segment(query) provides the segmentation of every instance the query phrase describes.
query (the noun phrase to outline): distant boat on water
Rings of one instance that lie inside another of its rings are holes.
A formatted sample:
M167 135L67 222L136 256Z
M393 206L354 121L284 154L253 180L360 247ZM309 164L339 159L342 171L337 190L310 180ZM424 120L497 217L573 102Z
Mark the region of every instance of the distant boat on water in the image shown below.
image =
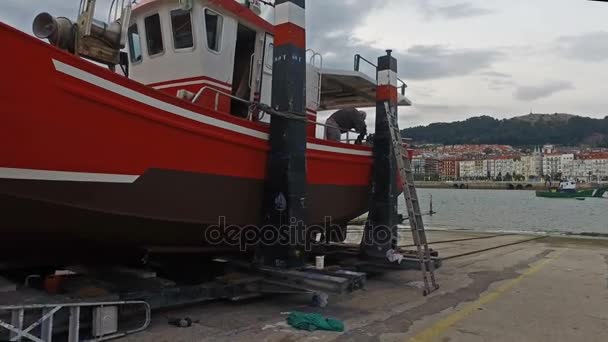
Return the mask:
M536 197L553 198L573 198L578 199L591 198L593 197L598 198L602 198L607 191L608 191L608 187L603 187L595 189L590 189L578 190L576 186L576 182L573 180L566 180L561 182L558 189L556 190L536 191Z

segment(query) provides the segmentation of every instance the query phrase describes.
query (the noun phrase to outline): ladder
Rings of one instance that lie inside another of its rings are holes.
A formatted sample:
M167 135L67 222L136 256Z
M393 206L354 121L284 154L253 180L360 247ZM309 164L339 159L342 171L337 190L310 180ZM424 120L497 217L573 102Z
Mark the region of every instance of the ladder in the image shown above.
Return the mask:
M424 287L423 295L426 296L439 288L434 275L435 266L429 249L423 221L411 166L411 162L404 151L400 131L398 125L398 119L396 111L391 110L388 102L385 102L385 107L388 118L388 125L391 136L394 154L397 164L401 183L414 243L417 249L417 256L420 262L420 268L422 272Z

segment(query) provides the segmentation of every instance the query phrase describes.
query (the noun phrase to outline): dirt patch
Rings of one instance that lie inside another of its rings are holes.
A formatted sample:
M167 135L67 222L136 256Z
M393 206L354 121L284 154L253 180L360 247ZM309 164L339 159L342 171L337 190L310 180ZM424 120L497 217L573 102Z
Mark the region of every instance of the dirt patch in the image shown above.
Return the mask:
M540 241L538 241L553 247L568 247L575 248L580 246L583 247L593 246L602 247L608 247L608 239L592 238L585 238L563 237L549 237Z
M380 341L380 334L393 334L407 333L415 321L441 312L447 309L455 307L464 302L471 302L479 298L481 294L487 291L490 285L496 282L517 278L520 274L517 271L527 268L532 264L544 258L555 250L549 249L545 250L528 259L513 266L499 271L491 271L475 272L467 274L474 281L468 286L457 290L453 292L430 298L426 303L390 317L389 319L380 321L373 321L362 327L346 333L338 337L335 341Z

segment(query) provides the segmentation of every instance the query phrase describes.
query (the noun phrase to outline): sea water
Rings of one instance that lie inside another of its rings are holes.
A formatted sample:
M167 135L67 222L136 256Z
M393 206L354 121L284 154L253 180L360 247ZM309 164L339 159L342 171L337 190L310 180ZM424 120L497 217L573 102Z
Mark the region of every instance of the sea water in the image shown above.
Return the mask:
M502 232L538 232L582 234L580 233L608 234L608 198L588 198L584 201L573 199L561 199L537 198L534 191L431 189L418 189L422 213L429 212L431 194L433 201L433 210L437 213L432 216L425 216L424 220L426 228ZM400 196L400 211L404 212L404 202Z

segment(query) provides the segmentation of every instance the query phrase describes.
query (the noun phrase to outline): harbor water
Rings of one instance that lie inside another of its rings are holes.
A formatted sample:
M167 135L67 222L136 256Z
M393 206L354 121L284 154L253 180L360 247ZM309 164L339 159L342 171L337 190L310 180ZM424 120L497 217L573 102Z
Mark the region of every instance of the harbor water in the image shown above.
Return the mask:
M586 234L608 234L608 198L588 198L584 201L572 199L557 199L537 198L534 191L474 190L440 189L418 189L422 212L428 212L431 195L433 199L433 210L438 213L432 216L424 216L426 228L503 232L536 232ZM400 212L404 212L404 204L400 196Z

